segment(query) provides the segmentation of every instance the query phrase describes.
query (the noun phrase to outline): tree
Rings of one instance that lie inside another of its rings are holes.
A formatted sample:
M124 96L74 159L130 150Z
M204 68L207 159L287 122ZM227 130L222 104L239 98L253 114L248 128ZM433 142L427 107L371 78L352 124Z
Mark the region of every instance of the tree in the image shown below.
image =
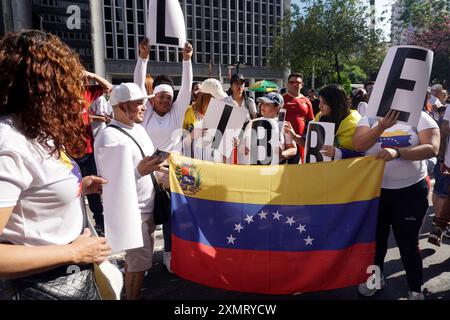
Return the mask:
M450 2L446 0L403 0L404 12L402 16L403 27L408 30L406 34L407 44L422 46L429 49L434 52L434 58L433 69L431 77L435 82L442 82L445 78L450 84Z
M270 55L270 61L273 66L287 66L295 70L300 70L308 74L312 73L313 66L318 75L330 81L336 74L338 84L342 82L341 74L343 69L343 63L351 60L358 61L369 60L362 69L367 74L371 74L375 68L379 68L381 64L378 53L381 41L380 31L369 29L368 8L359 0L317 0L302 12L295 5L291 15L284 20L281 28L284 32L276 37L275 45ZM366 55L369 51L371 55Z

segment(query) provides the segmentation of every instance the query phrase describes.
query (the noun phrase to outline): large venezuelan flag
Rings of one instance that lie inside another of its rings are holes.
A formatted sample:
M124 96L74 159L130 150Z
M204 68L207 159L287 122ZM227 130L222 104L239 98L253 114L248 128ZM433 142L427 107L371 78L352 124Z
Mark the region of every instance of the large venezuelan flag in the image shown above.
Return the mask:
M181 277L208 286L230 290L271 294L290 294L302 292L318 291L355 285L367 279L366 267L373 264L375 244L375 234L381 182L385 163L371 157L352 159L326 163L282 166L242 166L211 163L178 156L171 154L170 179L172 194L173 232L172 270Z

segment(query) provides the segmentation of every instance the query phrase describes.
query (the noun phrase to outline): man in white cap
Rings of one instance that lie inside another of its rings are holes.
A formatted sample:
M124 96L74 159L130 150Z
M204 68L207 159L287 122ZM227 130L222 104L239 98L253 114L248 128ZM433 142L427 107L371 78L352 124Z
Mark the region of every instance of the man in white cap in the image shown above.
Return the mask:
M126 251L125 259L127 268L125 278L126 297L130 300L140 299L140 292L145 272L151 268L153 252L155 226L152 215L155 195L152 180L150 174L155 171L160 169L161 159L148 157L154 153L154 147L144 128L137 124L142 123L146 108L145 104L148 98L154 97L145 95L135 83L123 83L114 87L111 94L110 101L113 108L114 117L109 125L99 133L94 145L95 155L98 155L99 148L112 146L125 145L130 146L134 168L139 208L141 213L142 223L143 247ZM97 168L101 173L103 164L96 158ZM135 138L136 143L129 137ZM142 157L142 151L146 157Z
M192 44L186 42L183 51L183 66L181 87L175 102L174 99L174 88L169 82L162 84L158 84L155 78L153 93L155 97L147 103L147 109L143 125L151 139L155 147L168 152L175 151L181 152L181 142L183 121L186 110L190 106L193 75L191 60L193 52ZM145 87L145 76L147 72L147 65L150 52L150 44L148 39L144 39L140 44L139 51L139 56L134 74L134 82L143 90ZM169 272L172 272L170 267L171 255L171 219L163 225L165 251L163 257L163 262ZM163 175L158 177L160 182L164 181L167 188L168 174L168 169L166 169Z

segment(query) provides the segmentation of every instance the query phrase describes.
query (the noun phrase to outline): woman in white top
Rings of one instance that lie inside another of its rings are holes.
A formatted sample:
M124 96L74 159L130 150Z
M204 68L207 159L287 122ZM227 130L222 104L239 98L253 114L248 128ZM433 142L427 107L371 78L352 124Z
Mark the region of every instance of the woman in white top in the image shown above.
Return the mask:
M388 239L391 226L400 252L409 286L409 300L420 300L424 298L421 287L423 283L422 266L422 260L418 245L418 240L421 227L428 208L428 187L425 179L427 175L427 169L425 160L436 156L439 148L439 130L435 121L426 113L422 112L417 128L397 122L399 114L397 111L390 110L383 119L379 120L363 117L358 124L353 139L353 144L356 151L365 152L387 162L385 168L381 189L378 220L376 234L376 243L375 264L383 271L384 260L388 246ZM381 287L371 289L366 283L359 285L359 293L364 296L370 296L384 286L384 277L381 278Z
M99 299L98 293L93 284L92 263L104 261L111 252L105 238L92 237L88 229L83 230L83 218L80 195L83 190L88 193L97 192L104 180L97 177L82 178L78 166L67 154L78 155L85 149L84 129L81 115L84 102L83 69L76 54L55 36L38 31L27 31L9 34L0 41L0 71L2 75L0 90L0 197L0 279L10 279L5 282L10 299L56 299L51 292L36 291L34 286L21 288L20 284L37 278L49 280L71 273L75 264L77 269L89 271L86 282L79 283L80 295L76 299Z

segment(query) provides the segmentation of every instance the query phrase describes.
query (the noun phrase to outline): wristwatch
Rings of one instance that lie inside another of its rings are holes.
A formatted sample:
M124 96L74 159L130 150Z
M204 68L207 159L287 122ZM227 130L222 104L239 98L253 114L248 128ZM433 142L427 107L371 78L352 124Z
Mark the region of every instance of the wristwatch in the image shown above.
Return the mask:
M400 159L401 155L400 152L398 148L393 149L396 151L396 155L395 159Z

